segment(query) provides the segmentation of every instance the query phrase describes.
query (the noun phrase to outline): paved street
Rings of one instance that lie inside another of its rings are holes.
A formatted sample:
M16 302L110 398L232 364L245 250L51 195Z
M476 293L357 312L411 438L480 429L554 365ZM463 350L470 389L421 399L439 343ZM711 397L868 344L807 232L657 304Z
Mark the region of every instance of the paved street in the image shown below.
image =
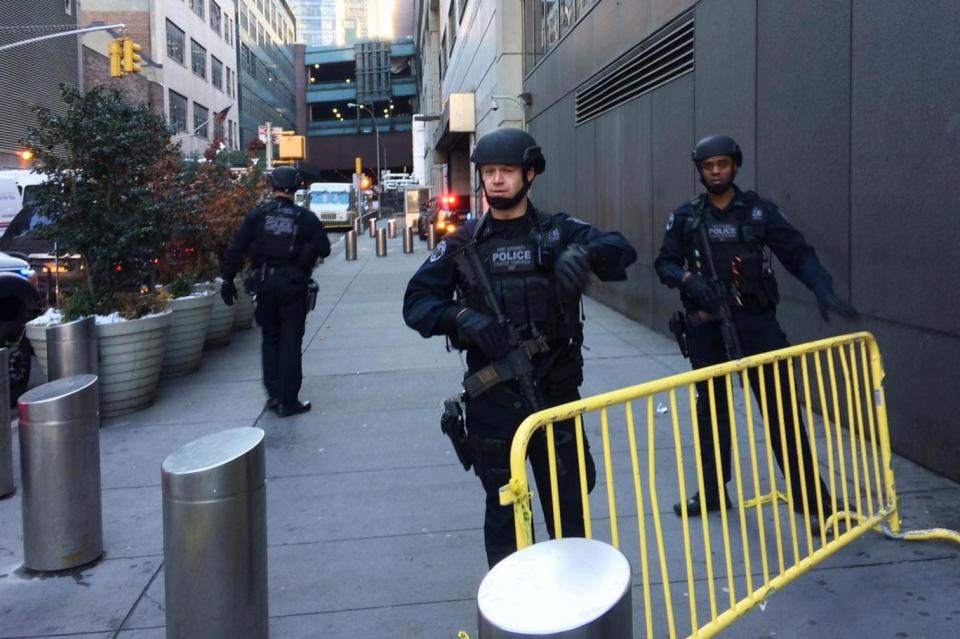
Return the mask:
M438 426L440 399L457 391L463 370L457 354L445 352L443 339L424 340L402 323L402 294L408 278L426 256L425 243L417 241L414 256L402 254L400 237L389 241L389 257L374 257L372 238L359 237L359 260L344 261L342 241L316 273L321 295L306 331L303 398L313 401L313 412L283 420L263 411L258 330L234 333L230 346L206 352L200 372L163 382L155 405L139 413L102 422L101 445L105 557L96 565L58 577L23 573L19 479L17 495L0 502L0 637L68 637L152 639L165 638L160 473L162 459L187 441L228 428L253 425L266 430L270 611L271 635L276 638L455 638L462 628L476 639L475 595L486 568L481 534L483 494L476 477L462 471ZM960 547L943 542L900 542L869 534L783 590L731 628L725 636L829 639L871 637L930 639L960 636ZM672 341L599 304L587 301L585 394L592 394L687 370ZM907 529L936 525L960 528L960 487L898 457L895 467Z

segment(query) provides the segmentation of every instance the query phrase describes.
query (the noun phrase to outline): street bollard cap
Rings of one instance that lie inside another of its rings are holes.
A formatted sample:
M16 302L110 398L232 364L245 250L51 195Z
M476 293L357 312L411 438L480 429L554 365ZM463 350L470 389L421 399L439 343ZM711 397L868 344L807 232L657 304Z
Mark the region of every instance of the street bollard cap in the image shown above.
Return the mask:
M86 341L92 339L96 339L96 325L94 316L87 316L76 320L48 326L45 332L46 342L63 342Z
M603 615L619 602L631 586L631 570L628 560L619 550L601 541L579 538L565 538L535 544L506 557L491 570L481 583L478 594L479 614L498 629L524 636L548 636L580 628Z
M21 395L18 402L19 410L20 424L61 423L76 421L82 421L99 416L98 376L90 374L83 374L58 379L41 385Z
M265 484L264 430L253 427L243 427L226 430L193 440L167 456L161 466L161 479L164 499L180 501L198 501L217 500L257 490Z

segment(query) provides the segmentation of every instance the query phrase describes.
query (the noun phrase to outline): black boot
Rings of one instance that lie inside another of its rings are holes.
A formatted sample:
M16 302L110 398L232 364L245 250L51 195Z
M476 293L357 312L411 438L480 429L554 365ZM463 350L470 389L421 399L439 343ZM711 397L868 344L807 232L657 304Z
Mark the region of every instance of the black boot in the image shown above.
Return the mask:
M688 517L701 516L701 499L699 493L696 493L684 503L678 503L674 504L673 509L677 516L681 516L685 510ZM720 503L719 496L715 496L706 498L706 511L708 512L720 510ZM724 494L725 503L727 508L731 508L732 505L728 497Z
M276 410L279 417L287 417L307 412L311 410L311 405L309 401L303 402L297 402L293 404L279 404Z
M276 411L279 405L279 400L273 397L269 397L265 404L265 410L271 410Z

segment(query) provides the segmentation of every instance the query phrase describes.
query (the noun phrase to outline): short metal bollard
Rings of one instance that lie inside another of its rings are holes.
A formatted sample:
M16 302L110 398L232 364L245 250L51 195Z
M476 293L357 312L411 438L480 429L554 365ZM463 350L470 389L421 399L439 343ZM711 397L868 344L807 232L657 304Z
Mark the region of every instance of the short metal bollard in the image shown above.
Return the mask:
M577 538L566 538L535 544L504 559L492 569L482 581L478 594L479 639L532 639L538 637L556 639L586 639L600 637L607 639L631 639L633 631L630 564L618 549L599 541Z
M388 223L388 234L389 238L396 238L397 232L397 224L395 220L390 220Z
M407 254L414 252L414 227L407 227L404 229L403 244L403 252Z
M374 218L368 221L369 233L369 237L373 238L376 236L377 224L377 220Z
M22 501L24 566L39 571L59 571L91 563L103 554L99 429L98 376L87 374L58 379L28 391L19 398L19 434L22 480Z
M436 247L437 241L437 236L435 227L431 224L428 229L427 246L428 250L432 251Z
M345 259L348 261L353 261L357 259L357 233L353 230L351 230L346 233L345 240Z
M5 348L0 348L0 499L16 491L13 479L12 435L11 431L9 407L10 402L9 389L9 351Z
M267 543L264 430L246 427L226 430L194 440L167 456L162 465L163 518L166 632L167 639L268 639Z
M382 257L387 255L387 230L382 228L377 231L376 240L376 256Z
M50 381L69 376L85 374L98 374L98 349L95 319L92 315L71 322L50 326L46 329L47 361L47 376Z
M354 219L353 224L353 230L358 237L363 231L363 224L362 217L359 216Z

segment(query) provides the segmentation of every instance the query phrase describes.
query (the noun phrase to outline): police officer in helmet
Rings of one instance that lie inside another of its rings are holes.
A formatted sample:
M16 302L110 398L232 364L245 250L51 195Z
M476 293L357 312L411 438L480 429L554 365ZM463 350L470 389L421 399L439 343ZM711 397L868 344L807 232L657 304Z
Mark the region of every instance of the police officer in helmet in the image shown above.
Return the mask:
M225 303L230 306L237 297L237 291L233 281L246 255L250 255L256 286L256 319L262 330L262 363L264 383L268 394L267 407L283 417L310 411L310 402L300 402L298 396L302 381L301 350L308 305L308 282L316 260L330 255L330 243L322 225L310 210L294 205L293 197L303 180L300 173L294 167L282 166L273 170L270 177L274 196L271 201L254 209L245 219L225 255L222 266L223 280L221 294Z
M619 232L604 232L563 213L548 214L537 209L528 199L528 190L546 163L540 148L527 132L506 127L484 135L477 142L472 157L490 210L446 236L407 284L403 311L405 322L424 337L446 335L454 346L466 352L466 379L507 355L509 346L505 332L495 320L480 288L464 271L459 257L467 243L475 243L478 259L505 314L524 340L544 345L532 357L535 385L545 407L578 399L582 375L580 299L591 272L604 281L627 279L625 268L637 259L634 249ZM512 508L499 505L498 489L509 479L509 449L517 426L532 411L515 379L499 383L466 401L467 442L475 469L486 493L484 533L488 562L491 567L516 549ZM562 533L566 537L584 535L576 442L571 421L555 425L557 464ZM541 429L529 443L529 454L549 533L554 536L546 443ZM588 491L595 485L595 467L587 446L586 457Z
M663 284L680 290L685 313L686 343L692 365L696 369L727 360L718 312L721 300L717 288L731 293L724 296L730 308L743 357L789 346L775 315L779 296L771 259L772 252L789 273L804 283L815 295L824 321L833 313L855 320L858 312L834 293L831 277L818 259L814 250L780 212L777 205L751 191L741 191L733 181L744 157L737 143L728 136L713 135L698 142L691 155L706 192L675 210L669 217L655 269ZM719 510L722 498L728 507L731 503L724 489L730 478L730 437L726 393L721 390L715 396L722 472L725 485L718 485L713 445L700 445L705 494L695 494L687 502L674 505L676 515L700 516L702 500L708 511ZM813 463L805 428L799 423L801 459L799 464L792 411L785 409L783 419L794 507L802 510L802 487L804 483L812 514L819 511L814 501L819 480L824 514L830 515L830 496ZM772 448L783 470L778 409L772 366L763 369ZM697 407L700 443L713 441L707 384L697 384ZM785 366L780 367L781 393L788 398L790 388ZM760 406L760 376L754 372L749 382ZM710 285L714 272L723 287ZM815 533L820 527L816 517L810 522ZM705 234L710 246L702 246ZM712 256L713 270L706 261Z

